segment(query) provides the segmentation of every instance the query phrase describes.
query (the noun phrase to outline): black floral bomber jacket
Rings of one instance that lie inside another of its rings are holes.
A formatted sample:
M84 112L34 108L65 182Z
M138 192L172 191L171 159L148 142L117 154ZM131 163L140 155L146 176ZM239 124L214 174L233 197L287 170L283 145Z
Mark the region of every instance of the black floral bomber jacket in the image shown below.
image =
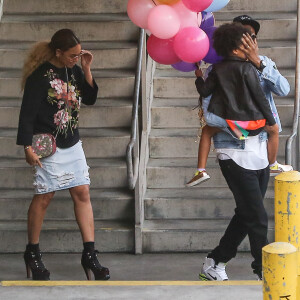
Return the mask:
M25 85L19 120L17 139L17 145L31 145L33 135L39 133L50 133L57 136L56 142L58 147L63 148L67 148L76 144L79 140L78 122L81 103L88 105L93 105L97 100L98 86L94 80L93 87L88 84L80 67L76 65L72 68L58 68L48 62L43 64L28 77ZM67 76L66 72L68 72L68 84L67 81Z

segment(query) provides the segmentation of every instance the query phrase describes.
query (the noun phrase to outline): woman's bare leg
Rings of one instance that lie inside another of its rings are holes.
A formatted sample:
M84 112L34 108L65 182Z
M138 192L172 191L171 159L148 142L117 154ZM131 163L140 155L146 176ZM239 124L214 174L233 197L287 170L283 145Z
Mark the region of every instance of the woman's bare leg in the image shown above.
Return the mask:
M76 220L79 226L81 233L83 242L89 242L94 241L95 237L94 236L94 222L92 206L90 200L89 185L82 185L80 186L74 187L69 190L74 203L74 209Z
M27 223L28 231L28 242L31 244L38 244L41 230L45 214L48 206L55 193L56 192L50 192L52 193L42 194L36 194L33 198L28 211L28 219Z

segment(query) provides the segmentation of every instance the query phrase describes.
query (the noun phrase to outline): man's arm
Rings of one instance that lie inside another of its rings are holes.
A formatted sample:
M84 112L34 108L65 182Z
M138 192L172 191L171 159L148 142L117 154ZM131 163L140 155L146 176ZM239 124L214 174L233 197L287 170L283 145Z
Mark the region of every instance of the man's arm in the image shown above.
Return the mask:
M289 83L285 77L281 75L277 68L275 63L269 58L265 56L259 56L258 51L258 45L256 39L254 41L248 33L242 39L242 44L240 48L246 54L248 59L261 73L262 77L266 82L271 92L279 96L287 96L290 91L290 87ZM262 59L267 65L261 70L261 63Z
M266 67L262 70L261 74L263 79L267 82L268 86L273 93L279 96L286 96L289 94L290 90L290 85L287 79L283 76L281 74L278 70L275 63L269 58L265 56L260 56L261 60L265 61L266 63Z

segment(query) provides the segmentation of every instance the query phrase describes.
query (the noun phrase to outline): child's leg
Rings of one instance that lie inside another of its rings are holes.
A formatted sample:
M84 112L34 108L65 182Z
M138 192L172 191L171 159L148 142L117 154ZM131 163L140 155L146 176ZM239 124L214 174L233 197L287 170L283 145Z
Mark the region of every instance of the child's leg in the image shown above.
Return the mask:
M202 132L199 145L198 156L198 171L195 173L193 178L189 181L186 184L187 187L191 187L203 182L207 181L211 177L206 173L205 169L208 156L210 149L211 143L211 139L213 135L222 130L220 129L215 127L211 127L207 125L206 125L202 128Z
M206 167L207 160L211 145L211 139L216 133L221 131L221 129L220 128L212 127L205 125L202 130L202 132L199 145L198 156L198 169L205 169Z
M272 126L267 125L264 127L267 132L269 135L267 146L268 150L268 156L269 164L274 164L276 161L279 143L279 128L277 124L276 124Z
M243 136L242 132L241 132L236 126L233 130L234 133L238 139L241 139Z
M239 140L243 140L246 139L249 133L247 130L243 129L241 130L237 124L238 124L238 122L242 129L243 127L241 126L243 122L241 121L237 121L226 119L226 121L228 125L232 131Z

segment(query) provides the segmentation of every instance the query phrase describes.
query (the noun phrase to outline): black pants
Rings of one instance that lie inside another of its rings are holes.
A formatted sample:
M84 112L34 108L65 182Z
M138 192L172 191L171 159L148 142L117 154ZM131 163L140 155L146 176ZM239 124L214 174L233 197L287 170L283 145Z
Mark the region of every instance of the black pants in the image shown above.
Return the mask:
M249 236L251 251L254 260L251 266L256 271L262 271L262 249L267 243L268 217L263 204L263 199L266 192L269 179L269 167L256 171L244 169L231 160L219 160L221 170L234 197L236 204L235 214L231 220L229 225L226 230L224 235L221 239L219 245L208 255L217 262L222 262L226 263L236 255L238 247L247 235Z

